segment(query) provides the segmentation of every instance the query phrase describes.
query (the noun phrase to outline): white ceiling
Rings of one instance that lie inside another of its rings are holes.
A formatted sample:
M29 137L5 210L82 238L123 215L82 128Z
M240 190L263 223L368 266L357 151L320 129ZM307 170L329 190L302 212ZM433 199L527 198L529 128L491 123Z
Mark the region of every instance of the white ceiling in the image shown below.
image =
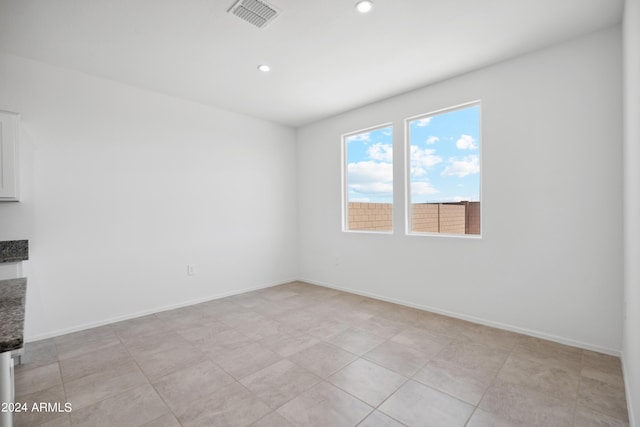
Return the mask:
M259 29L226 12L236 0L0 0L0 50L47 63L293 126L298 126L567 39L618 23L622 17L623 0L376 0L372 13L363 16L354 10L355 0L267 0L282 12L267 28ZM268 63L273 70L267 74L257 72L257 65Z

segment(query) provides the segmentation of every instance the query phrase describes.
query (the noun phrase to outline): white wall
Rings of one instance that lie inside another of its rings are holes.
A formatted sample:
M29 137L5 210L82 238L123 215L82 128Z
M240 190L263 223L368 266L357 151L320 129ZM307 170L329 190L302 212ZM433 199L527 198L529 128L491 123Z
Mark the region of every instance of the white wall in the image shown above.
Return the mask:
M298 140L300 276L304 280L373 295L598 350L619 354L621 346L622 274L622 228L621 39L619 26L343 114L299 129ZM403 118L474 100L482 99L483 152L482 239L404 236L403 216ZM390 121L394 123L395 234L391 235L341 233L340 134Z
M625 238L625 267L624 271L625 293L625 314L623 348L623 358L627 396L631 426L637 426L640 421L640 228L638 221L640 214L640 55L640 0L627 0L625 5L624 20L624 64L625 84L624 168L625 188L624 192Z
M22 202L0 204L0 240L30 239L26 329L27 341L159 309L296 279L297 275L295 131L271 123L145 91L4 54L0 58L0 109L21 112L21 154ZM187 263L196 264L197 274L187 278Z

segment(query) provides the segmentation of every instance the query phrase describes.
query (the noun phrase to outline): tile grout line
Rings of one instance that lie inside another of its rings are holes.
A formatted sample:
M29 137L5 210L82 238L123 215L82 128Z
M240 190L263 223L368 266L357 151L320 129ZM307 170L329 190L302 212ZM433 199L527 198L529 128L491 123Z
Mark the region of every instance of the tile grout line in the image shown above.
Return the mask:
M473 416L477 411L478 409L482 410L480 406L490 388L492 387L499 375L501 371L504 367L509 359L513 354L515 350L517 343L514 344L509 351L507 355L504 359L500 367L496 371L491 381L485 389L477 403L474 408L473 412L465 424L465 427L470 422Z
M584 369L585 350L581 350L580 366L580 370L578 374L578 381L576 391L572 416L572 426L574 426L576 422L576 417L578 409L578 403L580 395L580 392L582 384L582 373Z
M286 360L302 369L309 372L321 380L300 392L299 392L292 398L275 409L266 404L272 410L257 420L252 421L252 425L273 413L292 400L297 398L318 384L325 383L337 388L357 400L370 407L372 406L356 396L336 385L329 382L329 378L344 369L361 360L373 364L403 377L404 381L397 387L383 400L361 420L356 424L361 424L369 417L377 411L396 421L393 417L378 409L410 381L414 381L423 386L429 388L466 404L468 404L468 402L439 389L419 381L415 379L416 375L423 369L431 363L451 345L456 342L460 342L459 337L447 336L448 342L436 353L421 365L413 374L406 376L394 370L381 365L377 362L366 359L364 356L379 346L389 342L396 336L413 327L426 330L430 334L432 334L429 329L421 328L413 323L397 321L404 324L402 329L390 337L386 338L382 343L362 355L350 351L342 347L327 340L336 335L335 334L328 338L319 338L309 335L320 342L353 355L355 359L323 378L276 352L280 359L277 361L262 369L266 369L270 366L283 360ZM506 355L500 365L497 369L475 405L471 404L473 409L466 421L464 423L465 426L469 424L480 408L481 403L486 397L489 390L494 386L505 366L508 362L515 354L519 354L517 345L515 344L508 348L503 347ZM178 423L178 424L183 425L145 372L129 348L125 343L120 334L116 333L114 328L109 327L109 330L117 337L118 343L124 347L129 359L134 363L137 368L143 375L148 385L150 385L165 407ZM575 399L573 403L572 419L572 424L576 423L579 405L578 400L585 378L582 374L586 360L586 351L582 350L580 354L580 370ZM235 383L239 385L254 398L266 403L255 394L242 383L241 379L247 377L237 378L225 370L214 360L210 352L202 351L204 356L203 360L207 360L233 379ZM64 397L68 399L67 382L63 380L62 371L62 362L59 358L59 353L58 344L54 337L52 344L56 352L55 363L57 364ZM320 309L315 313L320 321L331 320L331 313L323 313ZM233 325L229 325L212 315L211 317L224 324L237 333L246 336L246 334L237 329ZM192 365L183 365L176 370L163 374L156 382L165 377L186 368ZM153 314L154 318L160 321L163 325L167 326L173 331L171 327L171 323ZM281 323L276 315L271 315L263 314L265 318ZM92 404L99 403L125 392L120 390L115 395L106 397ZM305 305L285 312L299 312L309 305ZM595 414L600 414L604 416L611 417L611 416L590 408L587 409ZM251 341L269 347L260 340L248 337ZM391 322L396 320L384 317L378 312L373 316L379 316ZM545 395L543 391L532 390L537 394ZM67 414L66 416L71 426L71 415ZM472 344L482 345L482 342L473 341ZM257 312L252 306L246 309ZM159 419L165 416L164 414L150 422ZM239 306L242 306L234 301L229 301ZM185 341L192 343L191 339ZM210 316L210 313L206 312L204 313ZM344 323L348 326L350 323Z

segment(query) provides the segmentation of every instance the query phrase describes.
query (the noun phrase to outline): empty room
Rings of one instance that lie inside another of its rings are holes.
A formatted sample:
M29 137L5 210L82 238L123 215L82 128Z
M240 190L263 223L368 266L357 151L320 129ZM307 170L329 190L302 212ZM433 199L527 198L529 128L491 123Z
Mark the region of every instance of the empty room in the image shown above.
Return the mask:
M0 0L0 426L256 426L385 426L500 427L515 426L640 426L640 0L329 0L314 2L307 0Z

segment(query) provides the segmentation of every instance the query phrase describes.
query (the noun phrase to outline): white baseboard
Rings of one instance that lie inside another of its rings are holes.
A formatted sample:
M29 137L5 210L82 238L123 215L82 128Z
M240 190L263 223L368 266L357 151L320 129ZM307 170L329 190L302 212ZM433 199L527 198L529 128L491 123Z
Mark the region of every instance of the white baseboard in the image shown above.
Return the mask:
M276 286L296 281L297 279L262 284L254 287L217 294L193 300L186 301L175 304L154 308L134 313L105 319L99 321L62 329L40 334L25 337L25 343L28 343L84 330L145 316L201 303L244 293L267 288Z
M626 353L622 352L621 357L622 368L625 387L625 393L627 405L628 414L629 418L629 427L638 427L635 421L634 414L635 414L633 405L633 401L630 387L631 379L628 375L628 371L627 366L625 359L625 354Z
M155 308L122 316L105 319L99 321L54 331L42 334L33 335L25 338L25 342L37 341L92 328L106 325L147 315L175 309L252 291L280 285L291 282L299 281L364 296L401 305L476 323L551 341L575 347L620 357L620 350L606 348L567 338L489 320L477 317L412 303L405 301L359 290L303 278L269 283L249 288L213 295L203 298Z
M426 311L451 317L508 331L543 339L575 347L615 356L620 357L621 353L620 350L607 348L583 342L538 331L532 330L468 315L440 309L433 307L415 304L409 302L372 293L361 291L346 287L338 286L332 284L304 279L299 279L299 281L343 291L397 304Z

